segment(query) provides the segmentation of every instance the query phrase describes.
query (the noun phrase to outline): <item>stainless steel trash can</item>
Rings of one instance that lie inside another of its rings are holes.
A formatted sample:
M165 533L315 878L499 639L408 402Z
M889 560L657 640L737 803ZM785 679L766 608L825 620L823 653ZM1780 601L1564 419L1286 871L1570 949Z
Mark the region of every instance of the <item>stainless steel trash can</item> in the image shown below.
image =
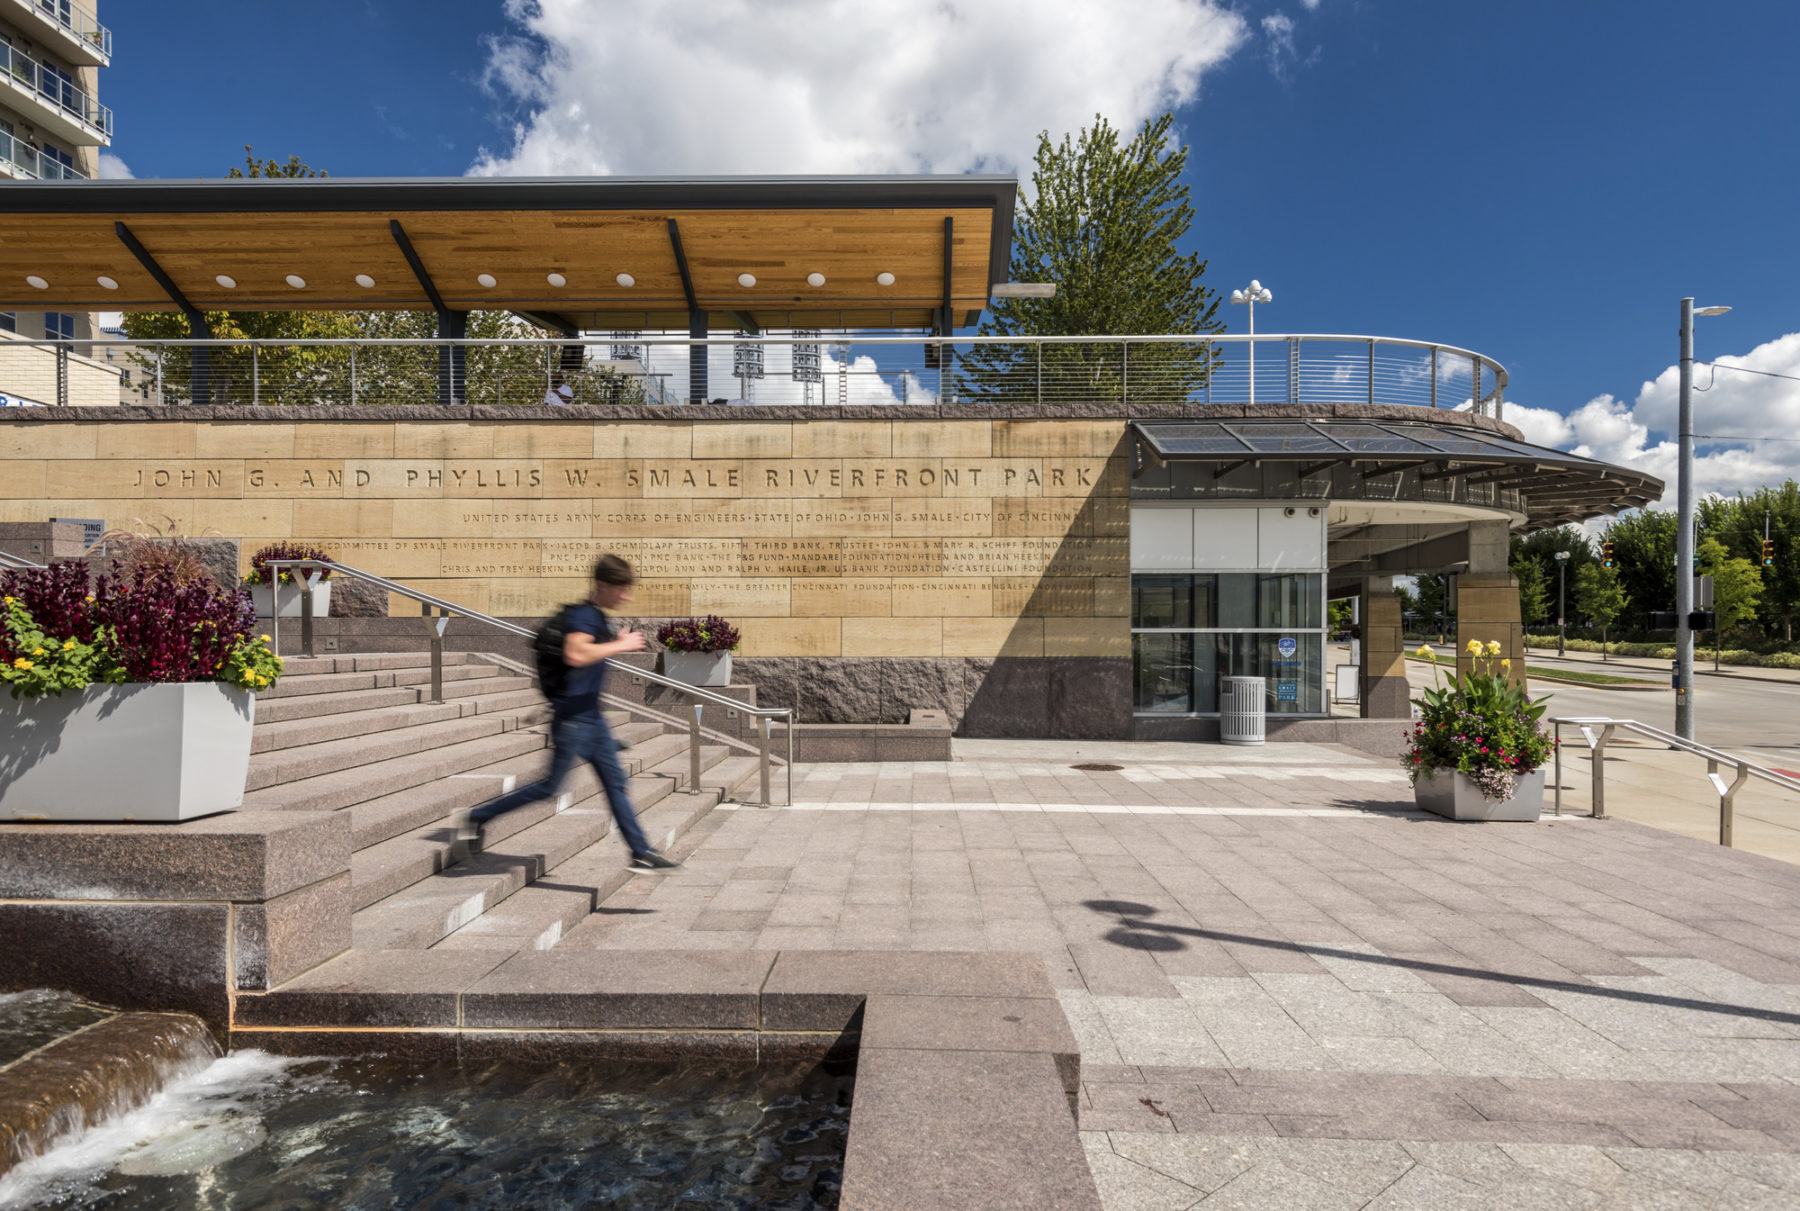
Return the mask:
M1266 683L1264 677L1230 676L1222 679L1220 739L1224 744L1241 745L1262 745L1265 741L1265 705Z

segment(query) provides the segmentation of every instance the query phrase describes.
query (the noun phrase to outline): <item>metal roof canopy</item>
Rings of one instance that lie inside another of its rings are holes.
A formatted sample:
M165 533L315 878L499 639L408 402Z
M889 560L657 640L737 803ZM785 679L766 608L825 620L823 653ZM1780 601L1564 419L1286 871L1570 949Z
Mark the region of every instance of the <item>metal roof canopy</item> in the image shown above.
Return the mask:
M1267 461L1298 463L1301 478L1342 466L1372 464L1362 471L1364 479L1386 474L1415 474L1419 481L1464 478L1465 482L1518 491L1524 498L1533 525L1555 525L1647 505L1660 497L1664 484L1653 475L1464 426L1429 422L1272 419L1249 418L1212 421L1133 422L1132 430L1154 462L1224 463L1215 478L1246 464Z
M152 263L193 307L203 310L434 310L429 283L450 311L513 309L570 329L693 330L696 311L715 329L949 327L986 307L991 283L1007 280L1017 182L1008 175L969 176L142 180L8 183L0 192L0 310L179 310ZM393 232L397 220L425 273L421 279Z

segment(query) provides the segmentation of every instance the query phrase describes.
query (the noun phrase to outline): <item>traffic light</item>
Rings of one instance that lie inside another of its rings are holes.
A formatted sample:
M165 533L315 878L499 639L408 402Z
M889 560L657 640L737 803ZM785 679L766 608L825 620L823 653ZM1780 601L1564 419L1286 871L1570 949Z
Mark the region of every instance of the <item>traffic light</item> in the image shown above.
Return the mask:
M1601 544L1601 563L1604 568L1610 569L1615 567L1614 542L1604 540Z
M1762 542L1762 566L1767 567L1773 567L1775 560L1775 546L1773 538L1765 538Z

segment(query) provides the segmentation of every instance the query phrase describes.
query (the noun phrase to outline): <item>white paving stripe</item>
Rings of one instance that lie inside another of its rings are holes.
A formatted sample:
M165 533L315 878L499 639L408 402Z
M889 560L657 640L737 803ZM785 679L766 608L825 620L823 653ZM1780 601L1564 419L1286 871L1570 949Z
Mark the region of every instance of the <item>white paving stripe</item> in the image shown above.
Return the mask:
M718 810L780 810L848 812L888 811L940 812L971 811L1161 815L1347 818L1375 815L1388 816L1395 810L1414 811L1408 804L1396 803L1392 809L1376 812L1355 808L1318 807L1314 808L1229 806L1191 806L1156 804L1094 804L1006 802L841 802L800 800L790 805L777 805L767 808L731 803L719 803Z

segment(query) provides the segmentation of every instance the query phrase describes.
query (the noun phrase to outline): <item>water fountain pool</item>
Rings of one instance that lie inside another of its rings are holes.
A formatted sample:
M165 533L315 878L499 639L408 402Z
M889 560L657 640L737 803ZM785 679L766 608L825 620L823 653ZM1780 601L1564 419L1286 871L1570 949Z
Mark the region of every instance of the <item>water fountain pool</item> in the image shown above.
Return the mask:
M421 1065L393 1059L292 1059L243 1050L188 1067L143 1104L58 1143L0 1177L0 1208L197 1208L580 1207L830 1208L836 1206L849 1118L851 1077L840 1065L764 1066L492 1063L479 1066Z

